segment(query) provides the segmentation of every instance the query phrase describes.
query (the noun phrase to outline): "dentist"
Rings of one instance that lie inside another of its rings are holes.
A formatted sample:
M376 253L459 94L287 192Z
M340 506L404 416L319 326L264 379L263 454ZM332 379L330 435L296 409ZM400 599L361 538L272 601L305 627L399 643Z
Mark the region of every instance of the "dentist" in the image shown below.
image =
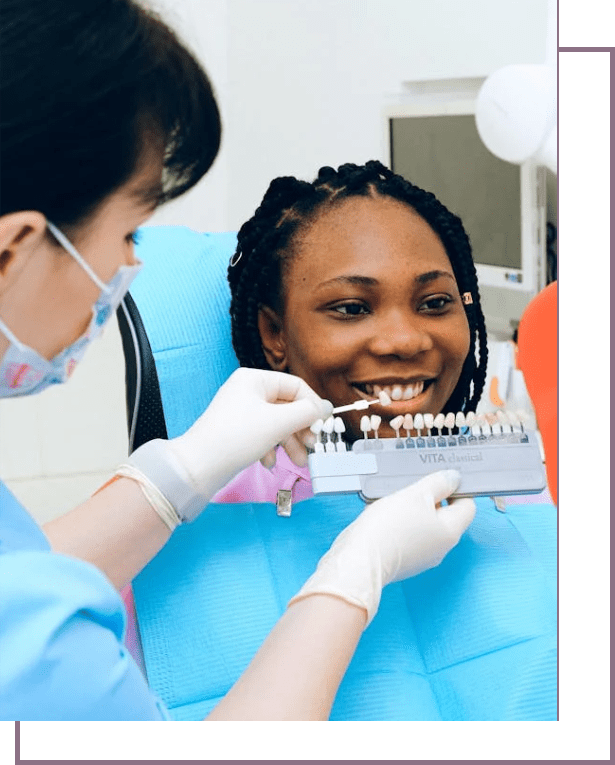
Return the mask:
M207 172L217 154L221 133L219 113L209 80L193 57L157 17L132 0L3 0L0 9L1 52L0 323L0 397L26 396L65 381L114 312L141 267L132 250L135 232L159 205L186 192ZM242 369L232 375L197 422L178 439L148 442L133 453L113 478L89 500L41 529L2 483L0 491L0 720L153 720L169 718L123 644L125 613L118 592L157 554L178 524L191 522L203 509L213 494L235 474L282 442L295 460L304 459L309 424L332 411L304 382L288 374ZM340 535L291 604L241 678L207 719L326 720L341 680L365 626L377 610L382 586L439 564L473 519L474 502L465 499L437 507L457 487L459 475L447 470L370 506Z

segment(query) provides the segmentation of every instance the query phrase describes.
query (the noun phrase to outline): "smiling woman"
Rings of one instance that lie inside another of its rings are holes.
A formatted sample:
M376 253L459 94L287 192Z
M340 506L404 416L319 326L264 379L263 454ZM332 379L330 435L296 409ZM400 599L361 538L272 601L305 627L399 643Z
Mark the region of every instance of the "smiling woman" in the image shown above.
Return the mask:
M233 344L241 364L290 372L303 378L321 395L338 406L385 391L393 402L371 408L383 421L381 436L394 435L388 423L395 415L474 410L484 387L487 353L485 328L469 241L460 221L432 196L375 161L362 166L344 165L337 170L323 167L312 184L290 177L274 179L254 217L240 229L237 250L229 267L232 301ZM351 441L361 436L359 411L346 414L347 435Z

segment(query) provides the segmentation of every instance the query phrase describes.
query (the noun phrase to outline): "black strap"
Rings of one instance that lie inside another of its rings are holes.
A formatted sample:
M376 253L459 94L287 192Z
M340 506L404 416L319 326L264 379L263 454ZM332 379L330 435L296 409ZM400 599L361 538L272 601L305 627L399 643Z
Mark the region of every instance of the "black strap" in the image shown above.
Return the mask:
M144 443L157 438L168 439L158 378L152 351L137 306L131 295L128 292L117 310L118 321L125 359L126 397L129 440L129 454Z

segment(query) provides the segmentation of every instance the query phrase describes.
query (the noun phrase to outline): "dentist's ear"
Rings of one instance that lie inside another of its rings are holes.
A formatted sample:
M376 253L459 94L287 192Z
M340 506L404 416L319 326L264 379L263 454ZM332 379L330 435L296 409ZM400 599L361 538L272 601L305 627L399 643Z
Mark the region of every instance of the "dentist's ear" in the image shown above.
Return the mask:
M32 253L46 241L46 219L42 213L34 211L20 211L0 216L0 295L11 286L18 277Z
M277 371L287 371L288 367L287 363L286 344L282 321L276 312L268 306L264 306L259 309L258 320L258 327L264 354L267 361L272 370Z

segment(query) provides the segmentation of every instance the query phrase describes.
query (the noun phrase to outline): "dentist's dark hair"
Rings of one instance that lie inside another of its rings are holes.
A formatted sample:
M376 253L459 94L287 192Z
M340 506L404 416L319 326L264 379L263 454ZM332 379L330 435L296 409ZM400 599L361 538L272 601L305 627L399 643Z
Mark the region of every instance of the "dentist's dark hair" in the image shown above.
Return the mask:
M449 258L461 294L469 293L473 302L464 304L470 331L470 348L457 385L443 411L475 411L485 385L487 358L487 334L480 302L476 270L472 256L470 242L460 219L440 203L432 193L422 190L375 160L362 165L344 164L338 168L322 167L317 177L311 184L291 176L274 178L254 215L239 230L237 248L228 270L228 277L231 290L231 314L233 346L241 366L269 369L264 355L258 325L258 311L263 306L268 306L282 314L284 267L293 258L296 238L318 218L319 214L353 196L372 197L387 196L406 204L418 213L439 237Z
M221 132L220 116L211 84L195 57L155 13L130 0L2 0L0 7L0 139L1 161L0 215L21 210L37 210L62 228L82 224L106 197L126 182L140 165L150 147L164 151L164 166L161 189L152 191L156 205L176 197L192 187L212 165L219 148Z

